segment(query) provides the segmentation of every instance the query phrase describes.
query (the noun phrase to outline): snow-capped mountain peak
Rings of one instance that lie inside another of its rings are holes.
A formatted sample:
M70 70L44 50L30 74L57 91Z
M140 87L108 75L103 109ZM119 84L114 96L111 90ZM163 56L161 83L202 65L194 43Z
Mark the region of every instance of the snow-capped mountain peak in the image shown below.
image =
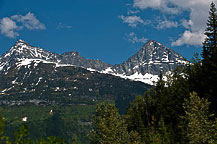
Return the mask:
M151 40L144 44L142 48L135 54L121 64L118 64L113 66L98 60L87 59L81 56L78 52L74 51L70 52L66 52L62 54L58 54L42 49L38 47L34 47L23 40L18 40L11 49L0 57L0 72L2 70L7 71L14 63L18 67L25 65L29 65L33 62L34 63L52 63L56 65L75 66L84 68L88 70L97 71L101 73L111 74L119 77L131 79L137 81L141 81L149 84L153 84L153 81L156 81L160 73L165 73L173 70L178 66L186 62L186 60L180 55L157 41Z
M49 60L54 58L55 56L55 54L40 48L36 47L33 46L29 44L23 40L19 39L21 40L16 41L16 42L12 48L2 56L5 61L9 61L13 59L26 59L24 58L31 59L38 59Z
M16 45L24 44L27 45L31 45L29 44L25 41L21 39L20 39L16 41L15 44Z
M110 67L103 71L101 72L111 74L125 78L131 79L137 81L141 81L152 85L157 81L159 73L163 73L163 74L167 72L172 71L178 66L182 64L188 62L184 59L185 58L157 41L151 40L144 44L143 46L139 51L121 64L114 65L113 67Z
M24 61L24 63L27 61L37 61L37 63L40 59L43 62L49 62L56 63L57 65L61 64L62 65L68 65L86 68L92 68L99 71L105 69L111 65L105 63L101 61L97 60L86 59L79 54L79 53L75 51L71 52L66 52L62 54L58 54L51 52L48 51L38 47L35 47L29 44L23 40L18 40L12 47L11 49L1 56L0 57L0 72L6 65L8 66L17 63L23 63L20 61Z
M125 74L126 75L131 75L136 73L140 73L144 75L147 73L158 75L162 72L164 73L167 71L171 71L182 62L183 62L185 61L184 57L183 57L174 51L156 41L151 40L144 44L143 46L137 53L132 56L126 61L121 64L117 65L116 64L114 68L117 73Z

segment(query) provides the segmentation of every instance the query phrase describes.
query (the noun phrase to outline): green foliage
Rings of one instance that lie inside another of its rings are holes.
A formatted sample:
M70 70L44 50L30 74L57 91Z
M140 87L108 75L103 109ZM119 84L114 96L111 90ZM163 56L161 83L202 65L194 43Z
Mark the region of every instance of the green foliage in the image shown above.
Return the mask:
M46 130L46 134L49 136L60 136L62 137L64 133L63 130L64 132L63 126L64 128L64 122L61 117L60 112L61 111L56 110L58 111L53 112L50 117L46 120L46 126L47 126Z
M131 131L129 134L129 137L128 144L142 144L140 135L135 131Z
M211 102L211 106L210 109L215 112L216 115L217 113L217 100L216 95L217 91L216 87L217 79L217 36L217 10L215 5L213 1L210 6L210 10L208 19L207 24L207 28L205 32L206 37L207 35L206 39L203 44L203 50L202 57L203 55L202 66L202 91L196 91L199 95L200 96L206 98Z
M53 136L49 136L51 137L47 137L47 139L42 139L37 141L36 144L66 144L63 142L65 141L61 139Z
M127 127L124 121L118 112L117 108L115 108L115 106L111 104L105 105L104 103L100 103L102 104L97 105L96 109L96 113L93 119L93 124L94 128L93 131L91 131L88 137L89 137L91 144L114 144L112 143L126 144L128 141L129 135L128 137Z
M20 131L15 131L14 135L15 139L15 143L18 144L33 144L33 142L29 137L28 139L29 134L28 131L28 127L26 126L21 126L19 130Z
M215 139L216 131L217 133L217 128L214 121L210 120L212 119L214 115L213 114L209 114L209 108L210 102L207 100L198 96L197 93L193 92L194 93L191 93L189 98L184 100L186 101L185 102L183 106L185 110L185 115L183 118L187 123L186 136L189 141L190 144L203 144L208 143L213 144L211 143L217 142L217 139Z
M35 141L43 137L55 136L63 138L66 143L71 143L75 142L74 135L77 135L77 143L88 143L87 133L92 129L91 124L91 119L94 112L96 106L92 105L83 105L61 106L37 106L32 104L32 105L17 106L5 107L0 107L0 112L5 119L5 135L10 137L14 137L14 131L18 130L20 126L24 124L29 126L29 133L30 133L29 137ZM25 122L21 121L24 116L28 117L28 120ZM53 112L51 114L50 112L52 108ZM61 130L60 134L57 130ZM56 126L53 124L57 124Z
M78 138L76 134L73 134L72 141L73 141L72 144L78 144Z
M3 118L0 114L0 135L3 135L4 131L4 123Z
M88 136L90 140L91 144L115 144L113 143L122 144L141 144L141 138L138 132L134 131L132 131L128 132L127 127L127 125L123 117L118 113L118 109L112 104L108 104L100 103L102 104L98 104L96 109L96 113L93 119L93 127L94 127L93 131L90 132Z
M127 124L128 130L129 131L136 131L140 136L143 141L146 137L145 132L146 134L146 129L145 129L149 124L150 126L151 121L152 111L154 109L153 104L153 100L149 95L145 94L145 96L137 96L135 100L133 102L128 109L126 114L124 117Z
M216 18L217 14L217 10L215 5L213 1L210 6L209 17L208 16L207 27L205 33L206 37L207 35L206 39L203 44L203 51L202 55L204 59L203 62L205 62L205 63L210 60L212 59L215 60L212 58L216 57L217 51L216 52L217 46L217 16Z
M196 92L201 94L203 90L203 86L202 81L203 81L202 64L201 60L196 52L193 58L192 57L191 63L188 63L185 68L184 73L186 73L186 77L189 89L189 92L196 91Z
M3 118L0 114L0 143L11 144L12 144L9 139L9 137L5 136L4 135L4 123Z
M170 139L167 131L167 127L165 125L164 120L162 115L161 117L158 124L158 130L157 130L160 135L161 141L162 144L169 144L170 143Z
M13 138L6 136L4 136L4 124L2 116L0 116L0 143L3 144L13 144L11 143L18 144L36 144L34 143L39 144L65 144L63 139L58 138L53 136L47 137L46 139L42 139L36 140L35 141L29 137L30 135L29 136L29 131L27 126L21 126L18 131L15 131L14 134L14 140L12 140ZM15 142L12 142L13 141Z

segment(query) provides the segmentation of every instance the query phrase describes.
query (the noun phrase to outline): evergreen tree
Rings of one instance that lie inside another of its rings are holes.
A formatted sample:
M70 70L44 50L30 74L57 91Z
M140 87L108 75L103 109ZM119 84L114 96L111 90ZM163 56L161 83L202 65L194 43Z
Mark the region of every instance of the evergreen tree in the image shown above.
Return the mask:
M217 57L216 55L217 53L217 10L215 5L213 1L210 6L209 16L208 18L207 27L205 33L206 37L207 36L203 44L203 51L202 55L204 59L203 58L203 62L210 62L210 60L214 60L215 58L213 57Z
M189 88L189 92L195 91L199 94L201 94L203 89L202 82L203 78L202 71L202 64L201 59L200 59L198 54L196 53L195 53L193 58L192 58L190 62L185 65L185 68L184 72L186 76L187 81Z
M165 125L164 120L162 115L158 124L158 131L160 135L162 143L163 144L170 144L170 139L167 131L167 127Z
M140 135L135 131L131 131L129 134L129 139L128 144L142 144Z
M207 27L205 33L206 37L207 36L203 44L203 48L202 57L203 55L202 66L202 91L197 93L200 95L198 96L202 96L208 99L211 103L211 110L214 110L216 113L217 115L217 99L216 95L217 91L216 85L217 81L217 10L215 4L212 2L210 6L209 16L208 18Z
M148 137L147 132L148 127L151 125L151 120L153 115L153 111L155 111L155 107L153 104L152 97L149 96L148 93L145 93L145 96L137 96L130 106L129 107L125 116L126 117L124 117L127 124L128 130L128 132L132 131L136 131L140 136L141 137L141 141L144 142L147 138Z
M128 143L129 139L129 135L127 130L127 126L122 118L118 112L117 108L115 108L115 106L111 104L105 105L104 103L100 103L102 104L97 105L96 109L96 113L93 119L93 124L94 128L93 131L90 132L88 136L89 139L91 144L124 144Z
M185 102L183 106L185 110L185 115L183 118L186 122L187 120L186 136L189 142L189 144L203 144L208 143L213 144L211 143L217 142L216 135L217 128L215 124L215 121L213 121L210 119L214 116L210 114L209 113L209 107L210 103L206 99L198 97L197 93L193 92L194 93L191 93L189 98L185 100Z

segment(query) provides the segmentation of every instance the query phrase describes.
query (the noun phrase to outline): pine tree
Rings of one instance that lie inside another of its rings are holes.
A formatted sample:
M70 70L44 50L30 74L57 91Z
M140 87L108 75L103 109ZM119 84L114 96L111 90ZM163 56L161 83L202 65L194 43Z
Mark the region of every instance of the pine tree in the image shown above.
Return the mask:
M215 137L216 135L216 130L215 121L213 121L210 119L214 116L210 114L209 113L209 106L210 104L207 99L201 98L197 95L198 94L194 92L192 93L191 93L189 98L184 100L186 101L185 102L183 106L185 110L185 116L182 118L187 122L186 135L186 136L189 142L189 144L196 144L211 143L217 142Z
M162 142L162 144L170 144L170 139L167 131L167 127L165 125L164 121L163 116L161 116L160 121L158 123L158 131L160 135Z
M202 82L203 77L202 72L202 67L201 69L202 64L201 59L200 59L198 54L196 53L195 53L193 58L191 60L185 67L184 73L186 74L187 81L189 88L189 93L193 91L195 91L199 94L201 94L203 89Z
M128 144L142 144L140 135L135 131L131 131L129 134L129 139Z
M214 110L216 113L217 115L217 99L216 95L217 91L216 87L217 79L217 10L215 4L212 2L210 6L209 16L208 18L207 27L205 33L206 37L207 36L203 44L203 48L202 57L203 55L202 66L202 90L203 91L199 92L199 95L204 97L208 99L211 103L211 110Z
M146 92L145 96L137 96L136 98L129 107L125 116L126 122L128 127L128 131L136 131L140 136L142 141L144 141L146 139L147 135L147 130L146 128L150 125L151 119L151 112L155 110L153 110L151 109L152 105L151 99Z
M210 6L209 16L208 19L207 26L205 34L207 36L206 39L203 44L203 51L202 55L204 59L203 62L206 62L211 60L209 59L214 59L214 57L217 57L216 55L217 51L217 10L215 5L213 1Z
M110 104L106 105L103 103L98 105L97 104L96 113L93 119L93 123L94 129L90 133L88 136L89 139L91 144L126 144L129 140L129 135L127 130L127 126L122 118L118 112L117 108L114 105Z

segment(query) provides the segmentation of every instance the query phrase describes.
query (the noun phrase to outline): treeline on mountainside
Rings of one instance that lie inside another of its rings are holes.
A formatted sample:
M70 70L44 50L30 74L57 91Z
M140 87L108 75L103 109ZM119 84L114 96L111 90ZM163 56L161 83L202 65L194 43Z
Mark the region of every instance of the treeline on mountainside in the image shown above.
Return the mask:
M91 144L110 144L114 143L123 144L129 143L130 144L172 144L176 143L183 144L189 143L190 144L213 144L217 143L217 64L217 11L214 3L212 1L210 8L206 31L205 32L206 38L203 44L202 61L196 53L190 64L190 62L183 66L178 67L173 73L167 76L167 80L165 82L161 74L159 80L154 87L145 93L144 96L138 96L129 106L126 114L121 116L118 112L117 108L113 105L100 104L97 106L96 113L93 119L93 129L89 134L89 139Z

